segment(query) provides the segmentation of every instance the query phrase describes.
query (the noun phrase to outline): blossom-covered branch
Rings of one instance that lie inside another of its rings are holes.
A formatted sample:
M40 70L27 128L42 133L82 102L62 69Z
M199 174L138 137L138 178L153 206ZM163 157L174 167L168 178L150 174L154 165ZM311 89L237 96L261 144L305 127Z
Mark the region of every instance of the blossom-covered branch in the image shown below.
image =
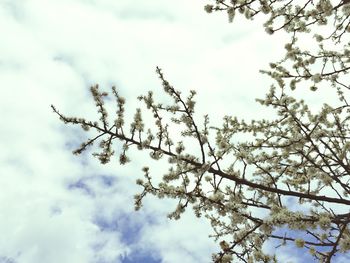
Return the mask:
M327 105L317 114L312 114L304 103L286 95L282 89L278 95L275 88L259 103L277 108L279 118L273 121L262 120L254 121L248 124L233 117L225 117L223 127L209 127L209 118L205 116L203 125L199 125L194 118L194 92L186 99L165 80L161 70L157 68L164 90L173 100L173 105L165 105L156 103L151 92L139 98L153 114L157 133L147 130L141 115L141 110L137 109L128 134L126 130L123 112L125 102L113 87L112 92L116 99L118 111L114 124L110 127L109 115L104 106L104 97L108 96L106 92L100 92L98 86L93 86L91 90L100 116L99 122L88 121L82 118L72 118L64 116L53 106L54 112L66 123L81 125L86 130L94 129L97 133L93 138L84 143L74 152L79 154L98 139L102 140L99 145L103 151L94 154L103 164L109 161L114 152L111 146L113 140L120 140L123 144L119 158L121 165L130 160L127 153L131 146L150 151L150 158L159 159L167 156L170 168L158 185L154 185L149 168L144 167L145 179L138 179L137 183L143 187L143 191L135 197L135 204L137 209L141 207L143 198L148 194L179 199L178 207L169 216L177 220L190 204L197 216L205 215L212 223L216 239L224 238L229 246L214 256L216 262L234 256L243 260L271 258L262 252L263 240L274 239L289 242L299 240L298 238L278 234L278 229L286 226L312 234L302 242L305 246L315 252L315 257L324 258L325 246L334 251L348 239L344 226L348 224L350 214L341 214L333 211L332 206L336 204L345 208L350 205L348 184L350 167L347 151L350 145L345 138L350 137L347 118L343 119L341 115L348 107L334 109ZM190 146L182 140L174 142L169 123L165 126L161 121L170 113L173 125L183 127L181 134L194 140ZM238 133L253 133L256 139L250 142L233 143L234 139ZM301 211L292 211L287 208L292 201L301 203ZM232 165L228 167L220 163L226 158L235 159ZM195 141L198 145L199 153L193 152ZM247 173L247 167L255 169L252 173ZM349 249L342 245L341 249Z

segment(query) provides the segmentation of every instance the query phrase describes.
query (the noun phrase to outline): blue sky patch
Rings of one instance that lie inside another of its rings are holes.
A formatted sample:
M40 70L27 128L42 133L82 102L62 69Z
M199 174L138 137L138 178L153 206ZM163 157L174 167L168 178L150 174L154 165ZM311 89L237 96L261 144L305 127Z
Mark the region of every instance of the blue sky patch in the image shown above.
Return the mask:
M96 217L94 221L94 222L100 229L100 231L110 231L117 232L121 234L121 240L123 243L128 245L136 243L137 241L140 237L140 233L143 225L142 226L141 222L137 222L129 215L123 214L125 215L117 216L111 220L101 217ZM143 224L145 223L144 221Z
M96 194L92 188L89 184L92 183L96 183L101 182L103 187L107 188L111 187L117 182L117 178L114 176L102 175L98 175L96 176L92 176L81 178L74 182L68 185L68 189L71 190L80 190L82 193L92 197L96 197Z
M132 253L127 256L121 258L121 263L160 263L162 262L160 258L150 253L146 253L137 251L133 251Z
M13 259L9 257L4 256L0 256L0 263L15 263L17 262Z
M73 183L68 185L68 189L71 190L78 190L82 192L82 193L92 197L95 197L95 194L93 190L85 183L85 179L79 179L79 180Z

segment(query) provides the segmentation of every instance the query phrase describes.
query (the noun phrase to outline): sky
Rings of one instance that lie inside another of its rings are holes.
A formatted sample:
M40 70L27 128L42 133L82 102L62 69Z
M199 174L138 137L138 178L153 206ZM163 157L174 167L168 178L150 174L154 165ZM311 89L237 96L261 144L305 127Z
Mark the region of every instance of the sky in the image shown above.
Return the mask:
M142 176L141 167L145 165L142 154L135 154L132 164L121 167L116 160L103 166L88 153L76 157L70 152L86 137L79 129L63 125L51 111L50 103L67 115L97 118L89 90L90 86L98 83L101 87L107 89L114 85L126 99L128 110L137 107L137 96L151 90L162 100L161 84L155 72L156 66L161 67L166 77L173 86L185 93L192 89L198 92L198 114L209 113L214 124L227 114L247 118L266 117L270 112L255 103L255 98L264 96L272 81L257 72L267 66L269 62L278 60L284 54L283 45L287 38L282 34L270 36L265 33L260 20L249 22L240 18L230 25L225 14L208 14L202 9L206 2L201 0L143 0L0 0L0 67L1 97L0 110L2 117L0 150L0 262L12 263L63 262L119 263L136 262L153 263L157 262L172 263L209 262L211 253L218 251L213 240L208 238L212 228L205 219L198 219L188 211L180 221L169 221L166 216L174 206L174 201L147 198L143 208L136 213L133 208L133 196L141 190L134 181ZM165 171L155 165L154 173L161 175ZM293 262L302 262L302 256L295 255Z

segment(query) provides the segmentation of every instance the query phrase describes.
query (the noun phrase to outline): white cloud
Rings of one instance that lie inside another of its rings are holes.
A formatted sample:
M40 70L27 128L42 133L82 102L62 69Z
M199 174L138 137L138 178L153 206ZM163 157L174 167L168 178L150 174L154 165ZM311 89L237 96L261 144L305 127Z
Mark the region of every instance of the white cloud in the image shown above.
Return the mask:
M61 126L49 107L52 102L64 113L95 118L96 114L88 90L89 85L97 83L106 88L115 83L130 103L129 108L137 106L136 96L152 89L161 98L161 86L154 70L157 65L163 68L166 76L175 87L184 91L195 88L199 93L198 98L199 114L212 113L214 122L219 123L220 117L230 114L257 118L254 98L264 94L269 84L266 78L262 82L257 71L269 62L272 56L271 52L265 52L267 48L278 50L274 54L277 58L282 49L275 36L269 38L256 23L228 24L224 14L210 15L203 12L203 1L175 1L151 0L147 1L113 0L90 1L86 0L34 0L18 1L13 0L0 2L0 34L4 37L0 43L0 66L1 98L0 109L2 116L0 164L2 189L0 198L1 216L0 257L12 258L18 263L55 262L114 262L123 256L132 254L135 250L148 251L168 262L206 262L211 253L216 251L212 240L207 238L210 228L207 222L196 219L191 213L185 214L184 219L176 222L168 222L165 215L172 210L171 202L149 198L142 212L132 212L133 201L132 197L139 189L133 182L141 174L142 160L140 152L133 154L135 163L120 168L115 161L106 166L102 166L88 156L72 157L69 152L82 136L76 129ZM131 243L125 240L123 228L134 226L138 238ZM100 174L117 178L109 186L101 179ZM152 173L161 173L163 165ZM131 225L126 226L125 215ZM100 225L102 221L106 223L105 228ZM116 228L107 228L114 224Z

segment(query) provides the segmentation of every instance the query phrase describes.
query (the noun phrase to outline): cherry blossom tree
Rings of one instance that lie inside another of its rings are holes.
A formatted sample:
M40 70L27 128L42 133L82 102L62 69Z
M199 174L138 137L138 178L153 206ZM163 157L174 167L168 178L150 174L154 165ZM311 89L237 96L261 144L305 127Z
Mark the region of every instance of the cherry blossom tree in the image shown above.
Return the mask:
M274 83L263 99L257 99L258 104L275 109L276 116L273 120L265 119L246 121L230 116L224 118L220 127L212 127L208 114L199 119L195 114L195 90L185 96L167 81L161 69L157 67L156 71L164 91L173 102L166 104L157 102L152 91L138 98L153 117L154 123L146 124L143 117L145 110L138 108L129 126L125 117L125 100L113 86L110 95L96 85L90 88L100 117L98 121L65 116L52 106L54 111L64 123L79 125L86 131L91 131L94 135L73 152L78 155L93 144L98 143L99 152L93 153L104 165L117 153L121 165L130 162L129 150L134 147L149 154L151 159L168 161L168 168L160 180L156 180L159 168L143 167L144 177L136 182L143 189L135 198L135 209L141 208L143 199L148 195L175 199L179 202L168 218L179 219L186 208L192 208L197 217L207 217L213 228L213 236L219 245L219 250L212 257L213 262L278 262L277 256L265 251L262 246L269 241L278 241L278 247L291 245L296 249L306 249L316 261L330 262L339 254L350 251L350 185L350 132L349 128L350 108L346 98L350 88L347 74L350 68L350 6L349 1L309 0L302 1L260 0L215 0L204 7L208 13L226 12L231 23L236 15L244 15L249 21L258 16L266 16L265 29L268 34L278 34L282 29L290 34L291 39L285 46L286 54L280 61L270 63L270 69L260 71L270 76ZM317 111L311 111L306 102L292 96L295 89L308 87L316 93L321 85L333 90L338 96L338 105L323 104ZM116 114L107 113L104 100L109 96L114 97L116 104ZM307 37L315 44L304 47L299 39ZM175 129L181 130L180 137L173 133ZM245 134L246 141L236 139ZM113 142L119 142L120 147L113 146Z

